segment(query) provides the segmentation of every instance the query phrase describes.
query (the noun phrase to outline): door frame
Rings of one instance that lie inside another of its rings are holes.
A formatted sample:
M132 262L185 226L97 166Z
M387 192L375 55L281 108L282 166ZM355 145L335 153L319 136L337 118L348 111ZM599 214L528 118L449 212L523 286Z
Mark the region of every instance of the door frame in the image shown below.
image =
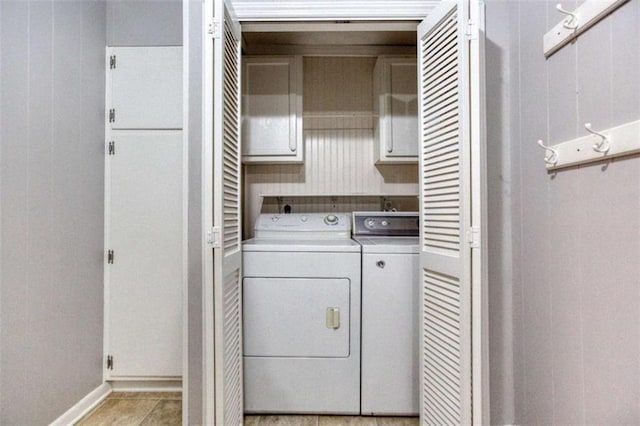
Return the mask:
M215 418L212 405L215 400L215 373L213 364L205 360L214 358L214 343L213 334L208 334L206 330L213 330L213 261L212 248L207 242L206 231L212 228L212 175L213 135L207 135L206 129L211 128L213 119L212 102L213 84L212 69L207 70L206 63L213 60L213 43L205 43L212 38L207 33L213 12L213 2L194 2L183 0L184 94L184 108L185 120L183 128L185 140L185 166L188 170L188 149L189 97L188 88L190 17L190 7L200 7L202 11L202 32L203 48L202 75L203 94L202 105L202 222L202 295L211 302L204 301L202 336L203 355L202 371L203 387L203 418ZM472 222L481 228L481 256L472 258L472 275L480 277L480 285L472 287L472 346L481 350L472 350L472 364L473 416L475 424L489 424L489 402L488 288L486 221L486 180L480 180L486 177L486 155L485 147L486 133L485 108L472 113L472 131L483 139L470 155L480 157L481 169L472 173L472 193L485 201L481 210L474 209ZM189 314L185 308L184 319L184 339L183 406L183 423L188 425L188 371ZM484 61L471 63L473 84L481 89L474 95L479 96L484 106ZM188 261L185 249L184 307L188 308ZM466 0L472 12L477 11L484 17L484 1ZM413 16L402 16L403 20L415 20L417 25L424 17L423 13ZM332 21L336 18L315 16L308 21ZM378 20L391 22L398 21L398 17L385 17ZM269 19L270 23L288 24L287 19L276 20ZM477 47L484 52L483 37ZM484 24L479 29L479 34L484 35ZM185 210L188 210L188 201L185 194ZM362 17L354 16L354 19L366 21ZM188 190L188 181L184 186Z

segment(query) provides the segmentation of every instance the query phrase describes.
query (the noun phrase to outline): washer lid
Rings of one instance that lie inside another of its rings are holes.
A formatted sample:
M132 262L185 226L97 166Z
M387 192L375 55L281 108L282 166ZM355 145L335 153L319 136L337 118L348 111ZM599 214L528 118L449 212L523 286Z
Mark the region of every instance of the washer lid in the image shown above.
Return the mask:
M375 254L391 254L395 253L402 254L419 254L419 237L356 237L353 239L362 245L362 253L366 254L370 253Z
M336 252L352 252L359 253L361 249L361 245L350 239L328 240L329 239L313 240L289 239L270 239L254 238L243 242L243 251L246 252Z

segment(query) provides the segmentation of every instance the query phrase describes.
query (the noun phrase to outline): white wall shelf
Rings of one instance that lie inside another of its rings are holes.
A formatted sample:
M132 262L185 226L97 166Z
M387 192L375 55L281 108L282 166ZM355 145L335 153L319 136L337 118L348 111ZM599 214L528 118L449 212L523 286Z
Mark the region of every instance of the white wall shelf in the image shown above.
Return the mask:
M573 166L606 160L613 158L640 153L640 120L603 130L592 130L595 133L551 146L546 147L545 161L547 170L552 171ZM602 137L606 136L607 141Z
M544 46L544 53L547 58L552 55L598 22L623 4L629 0L587 0L573 11L562 8L562 3L557 3L558 16L562 18L559 23L546 33L543 40Z

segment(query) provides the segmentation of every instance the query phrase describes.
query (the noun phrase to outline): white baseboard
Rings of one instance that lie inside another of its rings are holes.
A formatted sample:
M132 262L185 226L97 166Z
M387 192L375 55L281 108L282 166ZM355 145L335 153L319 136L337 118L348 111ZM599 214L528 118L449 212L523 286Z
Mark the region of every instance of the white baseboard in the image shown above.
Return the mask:
M113 391L130 392L182 392L182 380L118 380L114 381L108 381Z
M58 418L52 422L50 426L62 426L73 425L104 400L112 391L111 385L107 383L103 383L84 397Z

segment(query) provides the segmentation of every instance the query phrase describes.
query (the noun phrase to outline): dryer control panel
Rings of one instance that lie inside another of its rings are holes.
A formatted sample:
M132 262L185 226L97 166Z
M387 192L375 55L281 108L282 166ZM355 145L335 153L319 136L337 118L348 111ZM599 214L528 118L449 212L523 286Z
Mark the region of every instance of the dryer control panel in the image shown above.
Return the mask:
M353 212L353 234L357 236L373 235L378 236L419 236L419 214L416 212Z

